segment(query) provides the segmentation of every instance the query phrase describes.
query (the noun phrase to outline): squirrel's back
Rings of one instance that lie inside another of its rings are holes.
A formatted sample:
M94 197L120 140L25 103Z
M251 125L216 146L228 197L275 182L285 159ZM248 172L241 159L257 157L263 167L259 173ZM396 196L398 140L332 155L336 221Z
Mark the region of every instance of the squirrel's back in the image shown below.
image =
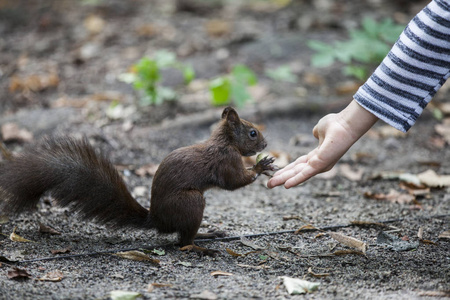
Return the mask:
M148 211L133 199L120 175L108 159L96 153L86 138L80 140L66 137L46 138L38 147L28 149L16 157L0 166L0 215L16 214L34 208L39 200L44 194L49 193L60 206L70 206L86 219L95 219L97 222L115 227L124 227L128 226L149 228L153 227L148 219Z

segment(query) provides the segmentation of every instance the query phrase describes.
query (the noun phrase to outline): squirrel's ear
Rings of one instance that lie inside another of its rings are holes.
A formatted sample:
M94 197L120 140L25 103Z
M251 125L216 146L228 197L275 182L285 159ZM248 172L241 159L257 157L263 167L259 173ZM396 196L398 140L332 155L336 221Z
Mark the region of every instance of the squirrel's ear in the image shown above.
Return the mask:
M222 115L222 119L224 119L226 118L229 123L234 124L238 124L240 121L240 119L235 109L231 107L226 107L223 112Z

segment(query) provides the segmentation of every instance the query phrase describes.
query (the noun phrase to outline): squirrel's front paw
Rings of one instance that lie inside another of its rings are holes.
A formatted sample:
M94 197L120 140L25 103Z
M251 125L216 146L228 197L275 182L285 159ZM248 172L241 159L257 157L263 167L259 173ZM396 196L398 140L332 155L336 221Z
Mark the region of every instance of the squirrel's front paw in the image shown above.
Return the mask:
M258 161L256 165L254 165L253 170L258 174L263 174L267 175L266 171L274 171L278 168L272 163L275 161L275 158L266 156L267 157L262 158Z

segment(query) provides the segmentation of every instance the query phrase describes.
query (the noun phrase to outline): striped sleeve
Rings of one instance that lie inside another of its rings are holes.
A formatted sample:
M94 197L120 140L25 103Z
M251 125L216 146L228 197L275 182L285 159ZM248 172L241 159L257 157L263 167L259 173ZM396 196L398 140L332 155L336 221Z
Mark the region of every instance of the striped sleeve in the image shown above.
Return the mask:
M380 65L366 82L362 85L354 96L355 100L366 109L387 123L400 130L406 132L416 121L425 107L450 75L450 0L433 0L417 15L409 23L393 47Z

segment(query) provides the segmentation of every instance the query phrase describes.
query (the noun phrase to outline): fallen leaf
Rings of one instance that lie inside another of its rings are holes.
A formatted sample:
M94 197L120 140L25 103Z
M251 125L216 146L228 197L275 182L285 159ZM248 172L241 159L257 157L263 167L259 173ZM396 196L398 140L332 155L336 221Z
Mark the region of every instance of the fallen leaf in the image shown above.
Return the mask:
M6 123L1 126L1 134L3 138L3 141L12 141L29 142L33 140L33 134L29 131L27 129L19 128L19 126L15 123Z
M347 164L340 164L339 169L340 173L346 178L352 181L359 181L361 180L365 170L363 168L359 168L355 169L356 168L351 168L351 166Z
M51 250L51 253L54 255L59 254L63 254L68 253L72 250L71 249L70 247L66 247L68 248L53 250Z
M378 200L386 200L390 202L402 204L407 204L411 203L416 200L414 195L413 195L401 193L392 189L391 189L389 193L387 194L379 193L365 192L364 195L366 198Z
M149 190L148 186L136 186L135 188L134 186L132 193L133 197L143 197L147 195L147 192L149 192Z
M283 279L283 283L287 290L290 295L301 294L309 293L313 291L317 290L320 284L319 282L310 282L305 280L283 276L282 279Z
M233 274L228 272L220 271L214 271L210 273L210 275L215 277L222 276L233 276Z
M13 231L10 235L10 240L16 242L33 242L33 241L26 239L16 234L15 232L17 228L16 226Z
M62 272L58 270L54 270L56 271L52 271L46 274L37 280L44 281L58 282L61 281L63 278L64 277Z
M444 291L422 291L417 294L420 296L428 297L432 297L445 298L450 297L450 291L448 290Z
M240 241L243 245L247 246L256 250L262 250L266 248L257 245L251 241L247 238L243 236L241 236Z
M102 32L105 27L106 23L104 19L97 15L93 14L85 18L83 24L85 28L90 34L94 35L99 33Z
M133 300L137 298L138 297L142 297L142 295L141 294L137 292L133 292L120 290L110 291L109 298L110 296L111 300Z
M159 264L160 262L160 260L149 257L149 256L142 252L134 250L130 251L120 252L113 254L111 254L122 258L133 260L136 261L148 261L154 264Z
M450 175L440 175L436 174L436 172L430 169L428 170L417 175L417 176L421 182L425 185L429 187L434 187L438 188L442 187L446 187L450 186Z
M450 239L450 230L446 230L448 231L445 231L439 234L438 238L441 239Z
M317 230L318 230L317 228L310 224L306 224L308 225L305 225L301 227L294 232L294 234L298 234L302 232L302 231Z
M154 176L159 166L158 164L147 164L145 165L144 165L134 171L135 174L141 177L150 176Z
M418 232L417 236L421 241L423 238L423 228L421 227L420 226Z
M55 70L47 74L38 74L40 75L35 74L24 77L12 76L10 79L9 90L11 93L16 92L25 92L29 91L38 92L45 90L45 89L58 86L60 80L58 75Z
M42 233L46 233L54 235L61 235L61 233L54 229L48 226L43 224L44 223L39 222L39 232Z
M188 262L178 262L177 264L187 267L192 267L193 266L192 263Z
M154 283L150 283L147 290L149 292L153 292L154 288L156 287L160 288L163 287L171 287L174 285L170 284Z
M317 273L313 272L311 267L309 267L308 270L308 274L309 274L314 277L319 278L326 277L330 275L330 273Z
M14 269L8 270L7 274L8 278L13 279L19 279L23 278L27 279L32 277L26 270L15 267L12 268Z
M234 251L228 248L226 248L226 252L232 256L235 257L239 257L244 255L237 253Z
M212 37L222 37L222 36L230 34L232 26L228 21L216 19L212 19L207 21L206 21L204 25L206 32Z
M283 221L294 220L298 220L305 223L307 222L301 217L297 215L291 215L289 216L283 216Z
M210 300L214 300L218 299L218 296L212 292L206 290L198 294L194 294L189 297L192 299Z
M334 239L342 244L360 251L365 254L367 249L367 244L355 238L338 233L333 232L329 232L328 235Z
M342 82L338 83L335 89L337 94L340 95L353 94L357 91L361 84L359 82L353 81L345 81L347 82Z

